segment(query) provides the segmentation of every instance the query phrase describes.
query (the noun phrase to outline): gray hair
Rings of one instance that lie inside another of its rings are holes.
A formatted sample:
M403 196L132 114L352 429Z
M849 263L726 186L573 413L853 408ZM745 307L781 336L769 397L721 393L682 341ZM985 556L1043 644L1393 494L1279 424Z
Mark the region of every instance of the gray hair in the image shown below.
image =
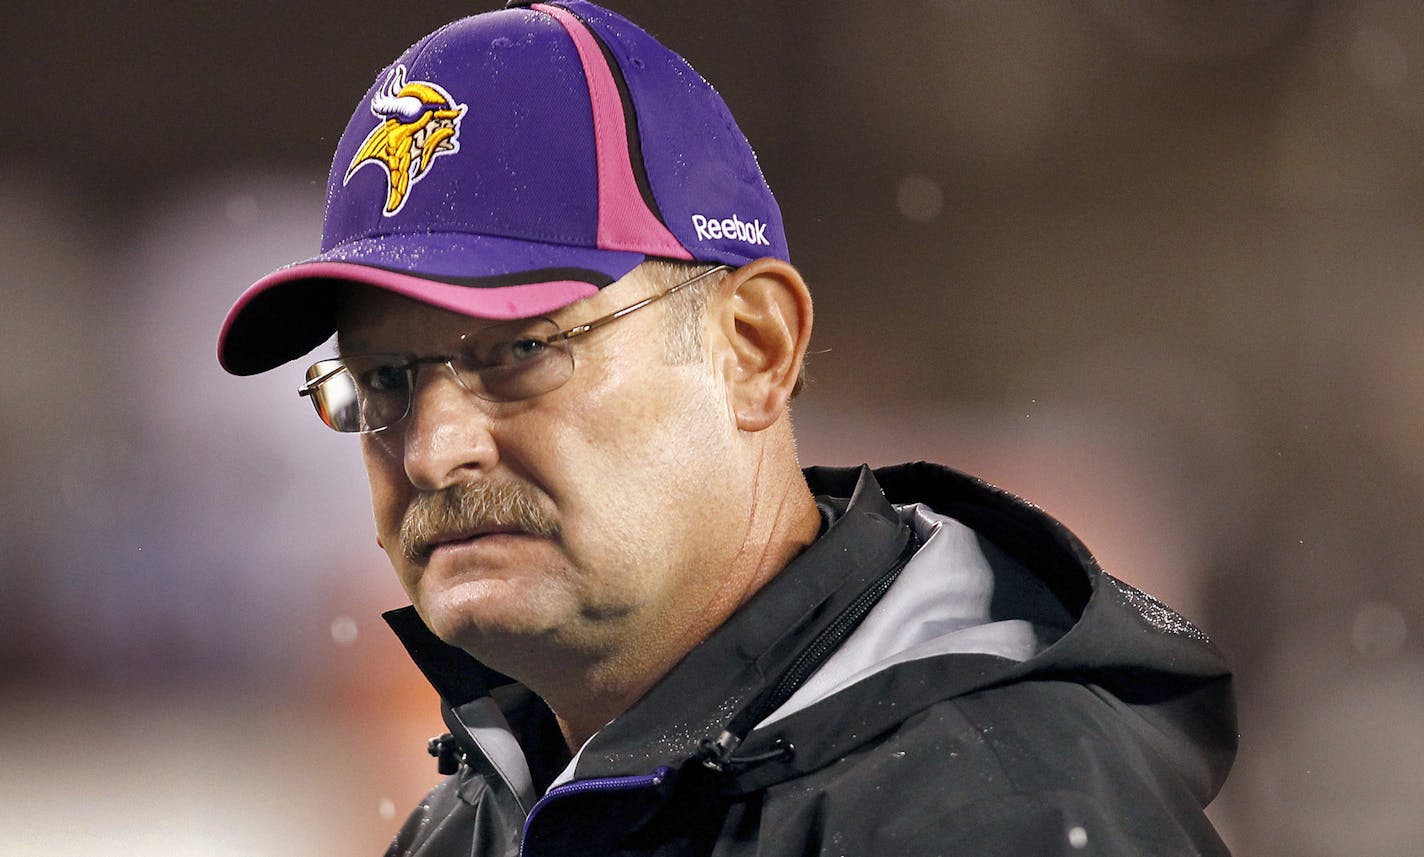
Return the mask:
M707 308L713 294L728 272L723 272L694 283L661 301L664 318L663 342L666 359L672 364L683 364L701 359L703 347L703 326ZM716 265L656 259L649 259L642 264L639 271L659 290L666 289L713 269ZM807 380L804 360L791 395L796 396L803 390Z

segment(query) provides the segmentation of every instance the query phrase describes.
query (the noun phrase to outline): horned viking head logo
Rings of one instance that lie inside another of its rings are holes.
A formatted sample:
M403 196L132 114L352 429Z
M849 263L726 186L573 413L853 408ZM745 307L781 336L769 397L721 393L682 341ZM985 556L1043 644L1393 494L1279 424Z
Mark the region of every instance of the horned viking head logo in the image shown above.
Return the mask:
M361 166L371 163L384 167L389 179L389 191L383 214L390 217L401 210L413 184L425 176L436 157L457 152L460 121L467 107L458 103L441 87L433 83L417 81L406 83L406 66L398 65L371 99L370 110L382 122L370 132L348 166L343 186Z

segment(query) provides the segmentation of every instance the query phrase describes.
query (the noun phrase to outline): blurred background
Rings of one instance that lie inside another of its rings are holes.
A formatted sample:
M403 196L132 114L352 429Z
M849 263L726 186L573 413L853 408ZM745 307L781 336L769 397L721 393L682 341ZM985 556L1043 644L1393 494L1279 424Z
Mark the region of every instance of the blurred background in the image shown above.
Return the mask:
M1243 744L1235 772L1210 813L1238 857L1416 855L1424 838L1424 526L1424 14L1409 0L1070 0L897 3L609 0L687 56L725 94L783 205L793 253L818 299L811 387L795 409L806 464L939 460L1029 497L1080 533L1110 571L1178 606L1216 638L1238 670ZM0 429L0 854L375 855L437 775L423 741L442 730L432 694L378 618L404 599L375 546L355 441L328 433L295 394L300 366L241 381L222 374L212 355L222 313L250 281L317 248L325 174L336 137L377 71L428 30L485 6L460 2L151 3L7 5L0 68L9 106L0 117Z

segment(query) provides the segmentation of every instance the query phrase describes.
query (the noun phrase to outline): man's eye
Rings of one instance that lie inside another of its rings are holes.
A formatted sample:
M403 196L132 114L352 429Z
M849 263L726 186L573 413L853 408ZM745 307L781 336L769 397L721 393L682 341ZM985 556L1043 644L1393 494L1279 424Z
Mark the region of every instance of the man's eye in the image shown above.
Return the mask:
M508 342L496 350L493 355L492 365L501 366L516 366L536 359L545 353L549 346L546 342L537 338L527 337Z
M399 367L387 365L373 367L364 374L363 385L372 392L387 392L403 390L406 385L406 371Z

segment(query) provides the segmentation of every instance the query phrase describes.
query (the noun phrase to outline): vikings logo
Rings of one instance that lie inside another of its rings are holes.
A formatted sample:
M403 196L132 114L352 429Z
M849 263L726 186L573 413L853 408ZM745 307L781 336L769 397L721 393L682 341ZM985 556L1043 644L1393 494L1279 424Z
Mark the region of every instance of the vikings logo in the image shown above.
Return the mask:
M345 174L344 186L358 169L371 162L383 167L389 178L389 192L383 214L390 217L400 211L408 196L411 186L425 175L436 157L457 152L460 121L466 110L466 105L456 104L448 92L436 84L418 81L406 83L406 67L399 64L372 98L370 107L373 114L384 121L371 131L353 158Z

